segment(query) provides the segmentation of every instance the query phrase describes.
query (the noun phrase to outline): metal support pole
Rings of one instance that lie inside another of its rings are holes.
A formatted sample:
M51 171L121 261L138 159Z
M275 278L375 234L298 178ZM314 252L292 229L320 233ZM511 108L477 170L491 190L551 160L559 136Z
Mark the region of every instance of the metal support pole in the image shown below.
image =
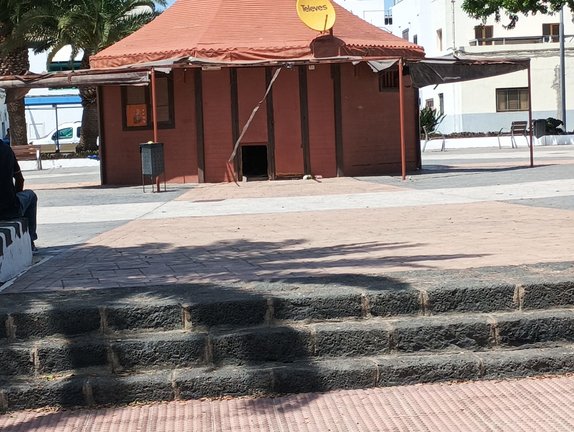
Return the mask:
M406 180L406 154L405 133L405 129L404 106L405 105L404 98L405 98L404 91L403 68L403 59L401 58L398 63L399 83L399 94L400 136L401 160L401 166L402 180Z
M452 41L453 47L452 45L453 50L453 54L456 54L456 25L455 4L455 0L451 0L452 6Z
M533 134L532 111L532 93L531 86L532 88L531 71L531 65L529 61L527 70L528 76L528 83L529 105L529 134L530 144L529 148L530 152L530 167L534 167L534 155L533 150L534 146L533 139Z
M154 68L151 68L151 87L152 87L151 91L152 113L153 133L153 137L154 143L158 143L158 134L157 119L156 96L156 81L155 72ZM155 179L156 191L160 193L160 178L158 174Z
M156 97L156 81L155 72L154 68L151 68L151 91L152 113L153 135L154 142L158 142L157 114Z
M565 67L565 48L564 25L564 7L561 8L560 15L559 37L560 47L560 80L561 114L561 119L563 122L564 131L568 130L567 129L566 122L566 90Z

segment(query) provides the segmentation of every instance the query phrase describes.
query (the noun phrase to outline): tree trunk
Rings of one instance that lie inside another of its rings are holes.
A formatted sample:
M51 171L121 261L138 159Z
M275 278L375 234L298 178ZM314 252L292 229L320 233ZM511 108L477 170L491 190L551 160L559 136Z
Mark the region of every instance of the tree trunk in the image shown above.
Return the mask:
M6 96L11 139L11 145L24 145L28 144L24 100L24 96L26 92L15 90L8 90ZM20 48L14 50L7 54L0 56L0 75L6 76L17 75L24 75L29 69L28 48ZM4 39L0 37L0 42Z
M98 151L97 140L99 133L99 125L97 105L97 91L96 87L80 87L79 92L82 102L83 109L82 120L82 125L79 149L87 151ZM89 58L91 54L90 50L85 49L81 64L81 69L90 69Z
M82 118L82 124L79 149L89 151L98 151L97 140L99 133L99 125L96 98L96 87L86 87L84 88L80 88L80 96L82 100L83 111Z
M28 145L27 134L27 128L25 112L24 98L19 99L11 102L6 103L9 120L10 143L12 146L21 145Z

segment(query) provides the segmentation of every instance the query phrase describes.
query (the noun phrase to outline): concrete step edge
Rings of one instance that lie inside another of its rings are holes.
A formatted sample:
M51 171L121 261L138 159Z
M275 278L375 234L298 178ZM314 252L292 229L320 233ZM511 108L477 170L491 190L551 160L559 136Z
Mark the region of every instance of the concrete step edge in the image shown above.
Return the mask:
M160 367L209 365L214 366L229 364L240 365L252 362L275 361L287 362L307 358L346 357L427 351L437 352L454 349L477 351L551 342L574 341L574 315L571 310L559 309L522 313L481 314L391 319L372 319L360 321L343 321L263 327L244 328L217 332L203 332L197 333L181 331L95 335L0 344L0 368L4 375L34 375L59 372L93 366L105 366L116 373L146 367Z
M94 369L40 379L2 378L0 389L0 409L5 411L52 406L89 406L138 402L163 401L211 397L257 395L255 396L324 391L339 389L379 387L443 381L452 381L508 378L574 372L574 347L571 343L549 348L534 348L519 350L498 350L476 353L464 352L427 355L392 355L376 357L343 358L314 361L302 361L284 364L267 363L217 368L187 368L164 370L152 370L130 375L113 375L105 370Z
M486 313L542 309L574 305L574 280L553 283L522 285L496 284L477 284L465 287L437 289L403 289L375 292L354 288L326 289L322 294L306 292L302 294L285 289L282 293L259 295L247 294L239 298L213 297L213 293L204 301L189 299L190 294L165 300L169 297L166 293L129 291L124 298L117 293L109 294L113 299L108 299L102 294L94 294L93 300L86 292L76 301L72 292L70 298L62 299L58 296L46 297L40 302L22 303L11 301L5 302L9 295L2 295L3 304L0 308L0 339L13 338L23 339L49 336L55 334L73 335L100 331L105 332L120 330L153 329L166 330L204 328L223 325L236 326L260 325L276 321L316 321L334 319L428 315L447 313L480 312ZM51 303L45 298L54 298Z

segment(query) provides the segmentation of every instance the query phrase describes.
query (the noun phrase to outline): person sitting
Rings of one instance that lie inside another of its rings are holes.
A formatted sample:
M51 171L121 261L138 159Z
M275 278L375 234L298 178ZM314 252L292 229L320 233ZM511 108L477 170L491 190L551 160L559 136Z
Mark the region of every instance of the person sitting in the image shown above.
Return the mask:
M24 190L24 178L17 160L11 147L6 145L0 145L0 219L12 219L22 217L28 218L28 228L32 243L32 251L36 252L37 250L34 242L37 240L37 195L31 190Z

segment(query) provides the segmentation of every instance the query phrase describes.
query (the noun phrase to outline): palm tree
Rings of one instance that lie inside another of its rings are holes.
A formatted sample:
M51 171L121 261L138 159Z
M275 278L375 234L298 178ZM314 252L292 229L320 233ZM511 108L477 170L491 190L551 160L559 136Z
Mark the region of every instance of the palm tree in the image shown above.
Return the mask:
M0 0L0 75L5 76L22 75L29 71L28 41L20 31L21 19L30 6L30 2L19 0ZM23 97L25 92L10 88L6 93L6 102L10 123L11 145L27 145L27 129L26 125L24 101Z
M53 0L28 11L25 18L28 30L38 35L37 51L44 50L49 46L51 50L48 61L62 48L69 44L72 48L71 61L82 52L81 69L89 69L89 57L132 33L158 16L157 7L166 5L166 0ZM95 87L79 87L83 108L83 114L80 147L87 150L97 150L98 123Z

